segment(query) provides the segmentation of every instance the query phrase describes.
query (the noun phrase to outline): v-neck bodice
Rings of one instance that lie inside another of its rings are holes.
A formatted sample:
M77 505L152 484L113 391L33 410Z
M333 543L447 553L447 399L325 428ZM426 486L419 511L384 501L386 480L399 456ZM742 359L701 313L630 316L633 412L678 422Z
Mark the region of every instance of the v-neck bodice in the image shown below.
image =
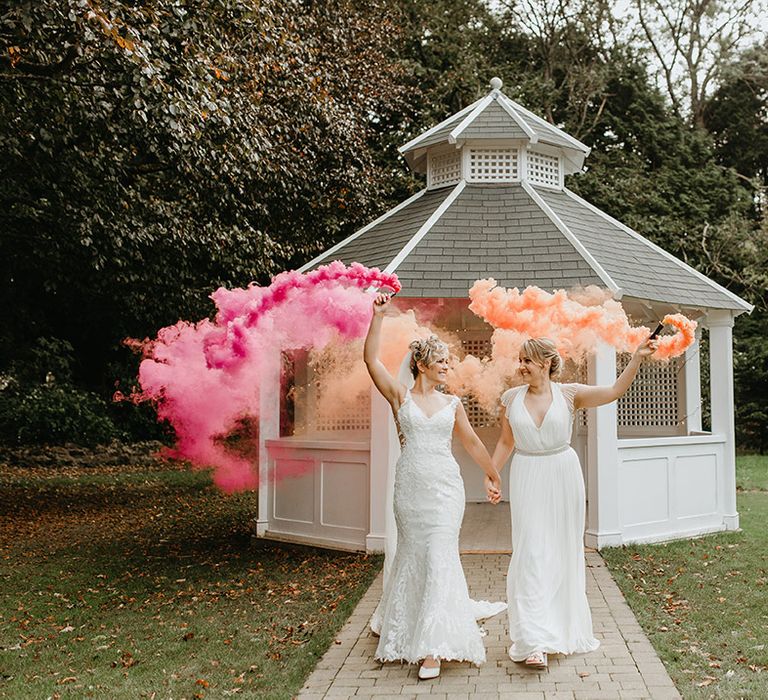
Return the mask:
M525 411L536 429L540 430L547 419L549 415L555 400L555 396L554 389L551 390L551 399L549 405L542 418L541 423L537 425L534 417L527 405L525 403L525 399L529 391L529 387L526 386L523 392L522 404Z
M565 398L560 384L551 382L552 401L543 418L540 426L536 425L533 417L525 404L528 386L524 385L510 390L502 396L502 402L506 408L506 415L512 429L517 449L532 453L548 451L566 446L570 443L573 421L573 412Z
M428 416L412 397L411 392L407 390L405 398L397 412L397 421L400 429L403 451L411 452L416 451L438 452L451 456L451 447L456 407L459 400L457 396L450 396L447 404Z

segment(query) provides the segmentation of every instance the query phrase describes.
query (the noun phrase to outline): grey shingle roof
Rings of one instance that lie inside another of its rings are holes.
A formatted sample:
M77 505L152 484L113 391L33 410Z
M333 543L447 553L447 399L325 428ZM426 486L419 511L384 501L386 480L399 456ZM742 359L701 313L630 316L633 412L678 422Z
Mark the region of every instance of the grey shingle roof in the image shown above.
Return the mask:
M376 267L383 269L388 265L454 188L448 187L426 192L419 198L346 245L341 248L333 255L317 263L315 267L333 260L340 260L346 264L358 262L368 267Z
M432 134L426 137L424 140L420 141L417 147L421 148L426 146L433 145L443 142L447 142L450 133L463 119L467 115L457 114L448 118L443 125Z
M497 139L510 138L529 139L528 135L500 104L494 99L476 119L461 132L460 138L464 139L477 138Z
M565 193L537 187L539 194L623 291L625 295L644 299L718 308L737 309L744 310L743 306L727 294L701 278L691 269L668 258L647 241L636 237Z
M580 252L520 183L467 185L395 270L403 286L402 297L465 297L474 280L493 276L504 287L524 287L534 285L549 290L593 284L604 287L605 283ZM687 306L745 310L745 306L720 288L704 279L687 266L676 262L646 241L637 238L564 192L543 188L534 189L555 215L627 296ZM456 188L447 187L427 192L314 265L340 260L347 264L356 262L385 269Z
M523 107L499 92L495 92L487 105L458 135L458 139L474 139L478 138L499 139L529 139L529 135L520 123L524 122L530 130L534 132L540 142L585 153L589 151L588 147L575 140L570 139L563 131ZM450 133L471 113L462 111L448 118L432 133L424 137L418 137L401 148L401 152L406 153L425 147L448 142ZM507 109L517 116L511 116ZM508 109L501 106L502 101ZM474 106L479 106L479 100Z
M516 102L504 96L505 101L521 119L535 132L540 142L568 148L581 148L585 153L590 150L582 144L578 146L564 135L565 133L557 127L530 111L524 108Z
M523 288L532 284L549 290L589 284L601 284L601 280L566 238L532 200L519 184L504 185L468 185L396 270L403 285L402 297L465 297L474 280L493 276L502 286Z

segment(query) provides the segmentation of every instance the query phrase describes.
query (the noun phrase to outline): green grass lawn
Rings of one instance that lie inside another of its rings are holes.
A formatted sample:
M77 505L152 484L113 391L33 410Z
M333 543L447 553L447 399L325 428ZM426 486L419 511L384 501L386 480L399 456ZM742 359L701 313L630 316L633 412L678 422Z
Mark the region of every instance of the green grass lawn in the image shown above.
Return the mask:
M759 490L768 491L768 455L746 455L737 457L737 489L742 490Z
M211 698L234 697L292 698L379 569L381 558L271 543L251 537L256 494L227 496L213 489L207 473L181 471L170 466L68 470L24 469L0 465L0 698Z
M768 698L768 489L768 456L738 457L737 480L740 488L751 490L738 493L738 505L742 531L659 545L635 546L603 550L602 554L634 612L663 661L684 698Z

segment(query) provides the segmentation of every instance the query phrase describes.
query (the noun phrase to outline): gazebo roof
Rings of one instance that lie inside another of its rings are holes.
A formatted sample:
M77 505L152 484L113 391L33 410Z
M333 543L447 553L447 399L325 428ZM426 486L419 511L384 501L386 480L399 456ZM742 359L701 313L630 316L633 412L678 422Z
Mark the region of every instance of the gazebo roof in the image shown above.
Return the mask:
M750 304L565 188L563 175L580 171L590 148L501 93L501 80L493 77L489 94L399 148L415 171L429 172L427 187L302 267L302 272L335 259L348 263L357 262L399 274L405 297L465 297L474 280L491 277L506 287L538 286L549 290L591 285L606 287L616 296L697 309L710 308L740 312L753 310Z
M426 148L440 144L458 144L471 140L519 140L534 144L538 143L559 148L564 154L568 173L580 171L590 148L560 129L534 114L502 93L499 80L488 94L457 113L429 129L399 148L411 167L418 172L426 172Z
M308 263L300 270L305 271L330 261L355 262L397 273L403 286L400 297L464 297L474 280L493 276L502 286L523 288L532 284L548 290L588 285L607 287L618 297L624 296L688 307L751 311L751 305L568 190L535 187L526 182L503 184L469 184L462 180L457 186L432 190L423 190Z

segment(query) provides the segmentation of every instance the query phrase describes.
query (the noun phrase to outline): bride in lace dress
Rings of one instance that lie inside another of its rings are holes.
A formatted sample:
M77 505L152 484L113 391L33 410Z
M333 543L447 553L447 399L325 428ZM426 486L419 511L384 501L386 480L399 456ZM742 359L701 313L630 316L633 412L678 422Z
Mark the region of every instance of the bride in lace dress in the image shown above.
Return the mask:
M643 358L655 351L657 341L649 339L637 349L627 367L612 386L591 386L580 384L560 384L551 380L560 372L561 360L553 342L545 338L526 340L520 352L520 377L524 383L505 392L500 399L507 416L493 458L494 465L501 470L514 447L515 452L510 468L510 502L512 522L512 556L507 577L507 592L511 659L539 669L547 667L547 653L567 654L594 651L600 644L593 634L591 616L586 596L583 539L585 520L585 497L582 473L578 457L570 445L574 411L580 408L596 407L618 399L628 390Z
M456 434L472 458L485 470L488 499L495 504L500 500L500 482L486 449L469 424L464 408L459 399L437 391L437 386L445 382L448 365L448 347L435 337L412 343L410 367L415 380L411 389L391 376L378 357L382 321L390 296L381 294L374 300L374 313L365 343L364 359L376 387L391 405L401 435L402 451L396 466L393 503L397 534L397 548L380 602L371 621L371 629L380 636L375 658L383 661L424 662L419 670L419 678L435 678L439 673L441 659L484 663L485 650L476 620L494 615L506 609L504 604L471 601L459 556L458 539L464 511L465 495L459 467L451 452L451 438Z

